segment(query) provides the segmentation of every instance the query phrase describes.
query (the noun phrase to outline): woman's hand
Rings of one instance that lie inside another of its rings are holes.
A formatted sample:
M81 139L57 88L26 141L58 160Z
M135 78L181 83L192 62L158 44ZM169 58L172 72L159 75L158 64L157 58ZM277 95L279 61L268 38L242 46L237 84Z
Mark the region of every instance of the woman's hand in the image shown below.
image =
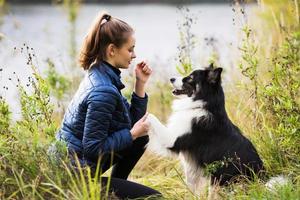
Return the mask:
M138 82L142 84L145 84L148 80L151 74L152 74L152 70L146 62L142 61L143 62L138 63L135 68L135 72L137 81Z
M130 131L131 134L133 139L134 140L139 137L145 136L149 130L150 125L149 122L146 121L148 114L147 112L140 120L135 123L133 127Z
M135 69L136 79L134 90L135 92L138 96L143 98L145 95L145 84L148 80L151 74L152 74L152 70L148 65L146 62L143 61L137 64Z

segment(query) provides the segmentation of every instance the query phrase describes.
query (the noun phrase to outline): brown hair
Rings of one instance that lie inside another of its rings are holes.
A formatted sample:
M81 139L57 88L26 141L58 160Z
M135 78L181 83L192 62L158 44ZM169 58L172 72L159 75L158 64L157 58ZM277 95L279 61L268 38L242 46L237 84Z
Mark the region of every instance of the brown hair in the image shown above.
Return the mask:
M129 35L133 33L133 30L130 25L120 19L114 18L109 15L104 13L95 18L94 22L90 28L88 33L85 38L82 46L80 51L79 60L80 65L84 70L88 70L92 63L102 61L106 56L106 50L108 45L112 43L118 48L122 46L126 42Z

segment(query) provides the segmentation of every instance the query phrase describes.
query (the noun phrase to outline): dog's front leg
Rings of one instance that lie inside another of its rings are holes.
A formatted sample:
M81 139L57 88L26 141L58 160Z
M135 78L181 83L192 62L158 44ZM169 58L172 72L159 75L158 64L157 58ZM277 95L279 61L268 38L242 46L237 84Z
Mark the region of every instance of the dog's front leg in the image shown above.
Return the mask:
M156 135L157 134L160 132L164 132L167 131L166 128L160 121L157 117L152 114L149 114L146 120L149 122L150 128L150 132Z
M148 121L150 125L150 129L148 133L149 137L149 140L148 147L150 150L155 152L161 155L170 155L171 153L172 152L168 149L171 147L173 147L174 142L172 140L171 134L167 127L162 124L153 114L149 114L147 118L147 122Z

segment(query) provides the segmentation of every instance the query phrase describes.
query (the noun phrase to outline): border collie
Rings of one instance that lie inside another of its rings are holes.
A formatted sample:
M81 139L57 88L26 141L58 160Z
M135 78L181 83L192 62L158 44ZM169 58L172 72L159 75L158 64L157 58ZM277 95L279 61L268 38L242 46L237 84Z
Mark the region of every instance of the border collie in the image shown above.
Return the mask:
M149 114L147 119L150 125L148 149L162 155L174 155L179 157L183 166L187 184L192 191L198 190L203 187L215 184L224 185L236 180L242 175L251 179L263 169L263 164L255 148L249 140L242 135L238 127L234 125L228 117L225 108L225 99L223 90L221 84L221 76L222 68L215 68L211 65L203 70L195 70L189 75L183 78L171 78L170 80L174 88L173 94L181 98L175 99L173 103L173 113L170 117L166 126L161 123L154 115Z

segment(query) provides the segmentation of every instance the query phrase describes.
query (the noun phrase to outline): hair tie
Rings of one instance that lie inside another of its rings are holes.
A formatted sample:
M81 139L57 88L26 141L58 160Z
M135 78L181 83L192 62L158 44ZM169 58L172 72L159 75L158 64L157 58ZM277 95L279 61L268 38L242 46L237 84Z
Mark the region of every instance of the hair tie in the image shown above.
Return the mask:
M111 16L107 14L106 14L103 16L106 21L109 21L111 18Z

